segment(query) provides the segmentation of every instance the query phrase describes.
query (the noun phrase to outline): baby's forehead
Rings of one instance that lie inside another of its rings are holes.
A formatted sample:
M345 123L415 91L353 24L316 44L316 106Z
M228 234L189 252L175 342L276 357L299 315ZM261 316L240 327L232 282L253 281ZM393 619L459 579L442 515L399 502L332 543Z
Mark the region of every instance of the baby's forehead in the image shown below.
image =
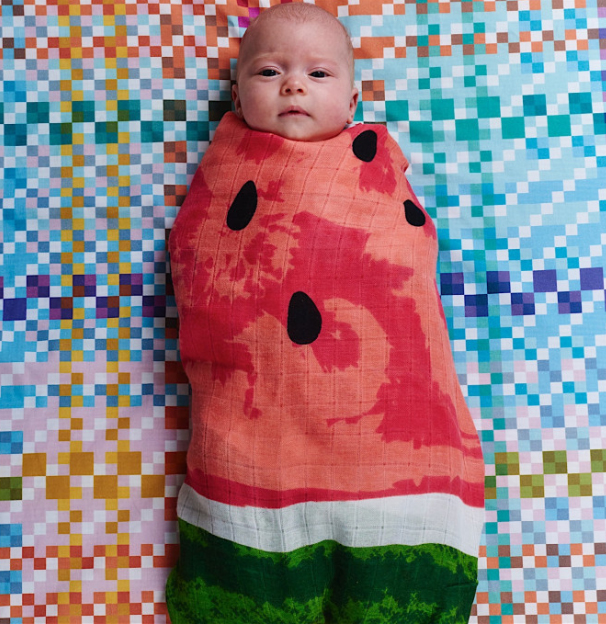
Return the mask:
M304 20L298 19L292 19L285 16L269 16L265 19L257 18L246 31L241 41L238 60L242 61L256 55L261 49L273 48L273 52L277 49L271 37L271 33L298 32L303 28L312 28L323 27L334 31L334 41L340 39L343 43L344 60L349 64L353 65L353 54L351 46L351 41L347 32L336 18L326 18L322 16L312 15Z

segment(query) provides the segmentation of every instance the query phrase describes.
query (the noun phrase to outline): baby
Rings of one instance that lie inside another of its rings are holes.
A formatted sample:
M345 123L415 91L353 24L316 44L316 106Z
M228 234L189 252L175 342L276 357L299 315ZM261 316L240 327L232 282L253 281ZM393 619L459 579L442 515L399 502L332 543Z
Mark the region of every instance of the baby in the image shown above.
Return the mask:
M182 554L167 583L167 602L172 624L405 624L467 624L477 585L477 556L483 521L484 470L478 437L458 383L435 277L438 245L435 228L405 178L406 159L383 125L351 125L357 102L351 40L337 19L314 5L296 3L271 7L249 26L242 41L233 94L235 113L225 114L193 180L169 238L171 268L180 321L180 355L192 388L192 431L185 482L177 500Z
M315 5L303 4L277 5L262 13L250 26L242 40L238 62L236 82L232 90L236 113L252 129L275 134L293 140L316 141L330 138L340 133L346 125L352 123L358 99L358 91L354 84L354 65L352 44L347 32L338 20Z

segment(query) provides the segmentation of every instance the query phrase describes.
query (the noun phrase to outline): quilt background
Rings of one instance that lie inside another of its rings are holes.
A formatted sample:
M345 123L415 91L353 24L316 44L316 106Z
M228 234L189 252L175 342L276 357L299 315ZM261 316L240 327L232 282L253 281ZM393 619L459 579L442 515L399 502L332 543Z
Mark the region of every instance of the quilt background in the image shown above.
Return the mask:
M1 7L0 161L2 216L0 252L0 622L165 623L164 582L178 551L174 509L188 441L188 388L177 357L177 321L164 243L189 182L223 112L229 109L230 79L239 36L258 11L258 1L218 0L214 2L3 0ZM606 622L606 315L604 269L606 202L606 0L452 0L318 0L318 4L338 14L353 36L361 98L356 121L385 123L411 161L410 182L438 226L440 245L439 281L457 367L485 451L487 511L473 624Z

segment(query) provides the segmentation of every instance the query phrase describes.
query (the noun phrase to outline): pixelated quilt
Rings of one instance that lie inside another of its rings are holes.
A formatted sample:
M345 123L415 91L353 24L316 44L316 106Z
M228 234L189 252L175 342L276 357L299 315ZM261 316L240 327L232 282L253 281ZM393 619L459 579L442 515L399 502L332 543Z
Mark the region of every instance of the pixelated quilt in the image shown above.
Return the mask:
M230 104L230 85L239 38L260 5L254 1L8 0L0 5L0 161L2 220L0 256L0 622L166 623L165 583L177 556L176 496L185 474L184 459L189 440L189 388L179 361L177 316L165 240L203 153ZM438 280L459 379L481 439L486 463L486 523L480 551L480 582L471 619L472 624L600 623L606 620L606 312L604 272L606 201L606 0L336 0L316 2L340 17L353 37L361 98L355 120L384 125L410 160L409 182L436 225L439 247Z

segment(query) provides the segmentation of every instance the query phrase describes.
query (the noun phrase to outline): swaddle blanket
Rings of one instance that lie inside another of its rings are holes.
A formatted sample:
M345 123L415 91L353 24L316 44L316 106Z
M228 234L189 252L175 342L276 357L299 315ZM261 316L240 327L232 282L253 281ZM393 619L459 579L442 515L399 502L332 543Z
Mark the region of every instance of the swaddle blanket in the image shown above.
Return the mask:
M171 267L180 321L181 358L192 387L192 436L187 459L187 477L178 499L182 556L166 587L172 623L352 622L467 622L475 591L478 546L483 520L483 463L478 437L459 387L436 283L437 238L435 228L403 175L409 163L383 126L357 125L324 142L298 142L251 130L231 112L221 122L176 220L170 239Z

